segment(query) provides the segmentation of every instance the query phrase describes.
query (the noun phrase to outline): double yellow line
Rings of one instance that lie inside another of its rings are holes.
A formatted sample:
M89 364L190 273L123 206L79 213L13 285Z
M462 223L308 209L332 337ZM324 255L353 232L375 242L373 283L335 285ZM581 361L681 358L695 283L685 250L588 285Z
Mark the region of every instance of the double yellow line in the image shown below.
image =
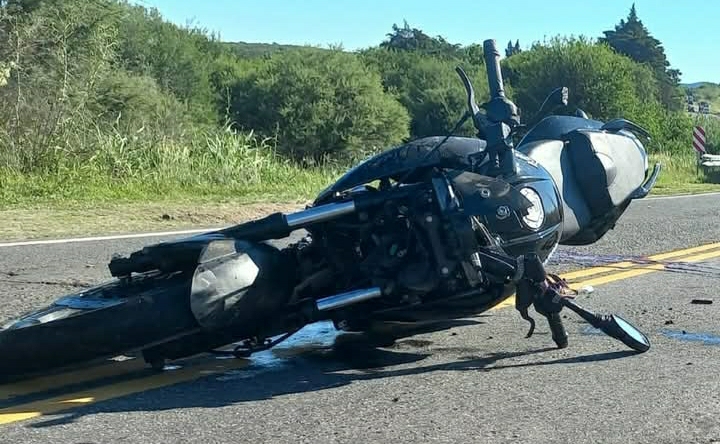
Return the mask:
M0 402L7 402L16 397L38 395L51 390L98 381L107 378L132 376L132 378L89 389L82 390L38 400L0 409L0 424L7 424L56 413L76 407L196 379L208 375L217 374L247 366L249 361L242 359L219 360L210 358L195 363L187 361L182 369L159 373L148 372L143 362L137 359L99 366L55 376L46 376L15 384L0 386ZM640 276L662 270L666 267L662 263L640 264L629 262L618 262L611 264L574 271L561 275L572 288L578 289L585 285L596 286ZM672 259L688 262L697 262L720 257L720 242L706 245L649 256L649 262L657 262ZM497 309L514 305L514 296L493 307Z
M648 264L640 264L633 262L625 261L606 265L588 268L561 274L561 278L565 279L570 287L577 290L585 286L596 286L644 275L666 269L662 263ZM679 260L683 262L698 262L714 258L720 257L720 242L653 255L646 258L650 262L658 262L670 259ZM494 307L496 309L502 308L514 305L514 295Z
M0 425L22 421L67 410L76 407L171 385L210 375L222 373L247 366L250 361L243 359L228 359L224 360L212 359L210 361L176 370L159 373L153 373L145 377L130 379L94 388L74 392L0 409ZM29 390L19 389L13 386L5 387L0 386L0 394L5 395L19 396L41 393L43 388L48 389L52 384L56 387L95 381L100 377L118 376L127 372L140 371L145 367L141 360L133 360L124 365L108 364L100 367L100 371L96 368L70 375L61 375L36 379L22 385Z

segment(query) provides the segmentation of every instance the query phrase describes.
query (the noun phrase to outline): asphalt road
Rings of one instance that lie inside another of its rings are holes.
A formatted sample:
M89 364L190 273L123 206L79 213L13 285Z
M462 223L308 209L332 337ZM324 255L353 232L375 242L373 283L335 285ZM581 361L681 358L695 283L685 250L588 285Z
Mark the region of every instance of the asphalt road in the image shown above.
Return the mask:
M224 363L236 367L172 385L154 383L152 377L140 377L133 393L121 397L118 386L92 388L63 400L72 409L21 421L2 419L19 403L40 402L37 397L11 399L6 393L23 392L17 387L0 385L0 432L0 443L45 443L290 442L449 442L587 443L610 442L651 443L720 443L720 381L716 374L720 364L720 300L716 295L720 274L720 248L695 256L697 262L642 275L630 273L606 282L596 279L596 292L578 300L589 308L621 314L645 331L654 347L645 354L633 355L621 344L589 329L570 312L565 322L571 336L569 349L555 350L544 323L539 323L535 336L525 339L527 325L512 308L498 309L446 331L416 335L390 347L371 350L352 345L351 339L338 339L328 326L318 325L274 353L266 352L246 362ZM698 197L651 199L634 203L615 229L592 248L561 248L553 271L576 269L594 256L600 262L614 255L644 256L720 242L720 194ZM77 285L95 284L109 278L105 265L113 252L127 253L159 238L138 239L0 248L0 318L7 318L77 289ZM60 376L33 387L52 390L64 384ZM713 300L712 305L692 305L691 299ZM336 342L351 343L346 347L331 347Z

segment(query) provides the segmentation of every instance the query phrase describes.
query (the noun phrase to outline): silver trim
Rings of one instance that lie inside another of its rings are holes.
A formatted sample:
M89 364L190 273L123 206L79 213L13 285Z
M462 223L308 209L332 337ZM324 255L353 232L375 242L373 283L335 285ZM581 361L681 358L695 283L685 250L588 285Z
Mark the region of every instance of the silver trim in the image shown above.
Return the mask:
M317 309L320 311L328 311L354 304L362 302L382 296L382 290L378 287L352 291L331 296L320 299L316 301Z
M538 239L546 236L561 227L561 224L557 224L545 230L528 235L512 239L512 240L504 242L500 245L503 247L516 245L521 243L530 242L534 241Z
M330 220L343 215L355 212L355 204L353 200L348 202L327 204L315 207L309 209L286 215L287 223L289 227L294 228L301 227L308 224Z

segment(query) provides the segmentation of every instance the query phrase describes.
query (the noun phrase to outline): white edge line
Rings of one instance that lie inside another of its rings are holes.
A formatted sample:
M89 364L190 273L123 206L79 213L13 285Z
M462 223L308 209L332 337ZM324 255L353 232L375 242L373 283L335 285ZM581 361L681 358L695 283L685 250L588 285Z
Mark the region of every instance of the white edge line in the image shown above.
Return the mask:
M0 243L0 248L7 247L59 244L69 243L90 242L136 238L159 237L164 237L189 234L195 234L217 230L219 228L208 228L206 229L197 229L161 232L152 232L114 235L91 237L57 239L43 240L35 240L11 242Z
M645 200L652 200L675 199L688 198L705 197L709 197L713 196L720 195L720 192L709 192L705 193L683 194L676 195L660 196L650 196L640 200L640 201Z
M0 243L0 248L42 245L89 242L139 238L158 237L165 237L189 234L195 234L217 230L219 227L214 228L208 228L172 231L158 232L150 232L127 234L90 237L41 240L35 240L8 242ZM668 196L652 196L641 199L645 201L650 200L675 199L683 198L704 197L720 195L720 192L712 192L708 193L688 194Z

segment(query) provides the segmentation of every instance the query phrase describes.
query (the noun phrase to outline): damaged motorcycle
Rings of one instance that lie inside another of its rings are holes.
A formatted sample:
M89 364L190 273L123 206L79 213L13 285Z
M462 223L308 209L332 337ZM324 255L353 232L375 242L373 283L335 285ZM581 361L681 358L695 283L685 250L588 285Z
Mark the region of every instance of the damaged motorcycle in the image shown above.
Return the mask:
M661 171L659 163L649 172L647 154L638 136L650 138L646 130L624 118L601 122L578 110L572 115L554 115L545 109L567 104L568 90L563 87L551 92L530 124L521 124L518 108L505 94L498 53L494 39L483 43L490 99L479 107L470 80L460 66L456 70L467 92L468 111L449 135L421 138L372 156L345 173L301 212L281 213L195 236L149 245L125 257L113 257L108 264L113 281L58 298L48 306L5 322L0 329L0 375L4 377L58 369L124 354L139 353L149 365L161 369L166 362L229 347L232 354L241 358L272 347L309 324L329 320L341 331L393 336L393 325L416 325L477 316L514 295L518 313L531 324L528 338L536 325L529 308L547 319L553 342L561 349L569 343L560 313L565 307L605 333L641 353L651 348L647 337L620 316L597 314L578 305L567 283L544 269L558 245L591 245L612 229L633 200L647 197ZM469 119L475 125L477 138L452 135ZM301 229L304 235L299 241L279 247L274 244Z

